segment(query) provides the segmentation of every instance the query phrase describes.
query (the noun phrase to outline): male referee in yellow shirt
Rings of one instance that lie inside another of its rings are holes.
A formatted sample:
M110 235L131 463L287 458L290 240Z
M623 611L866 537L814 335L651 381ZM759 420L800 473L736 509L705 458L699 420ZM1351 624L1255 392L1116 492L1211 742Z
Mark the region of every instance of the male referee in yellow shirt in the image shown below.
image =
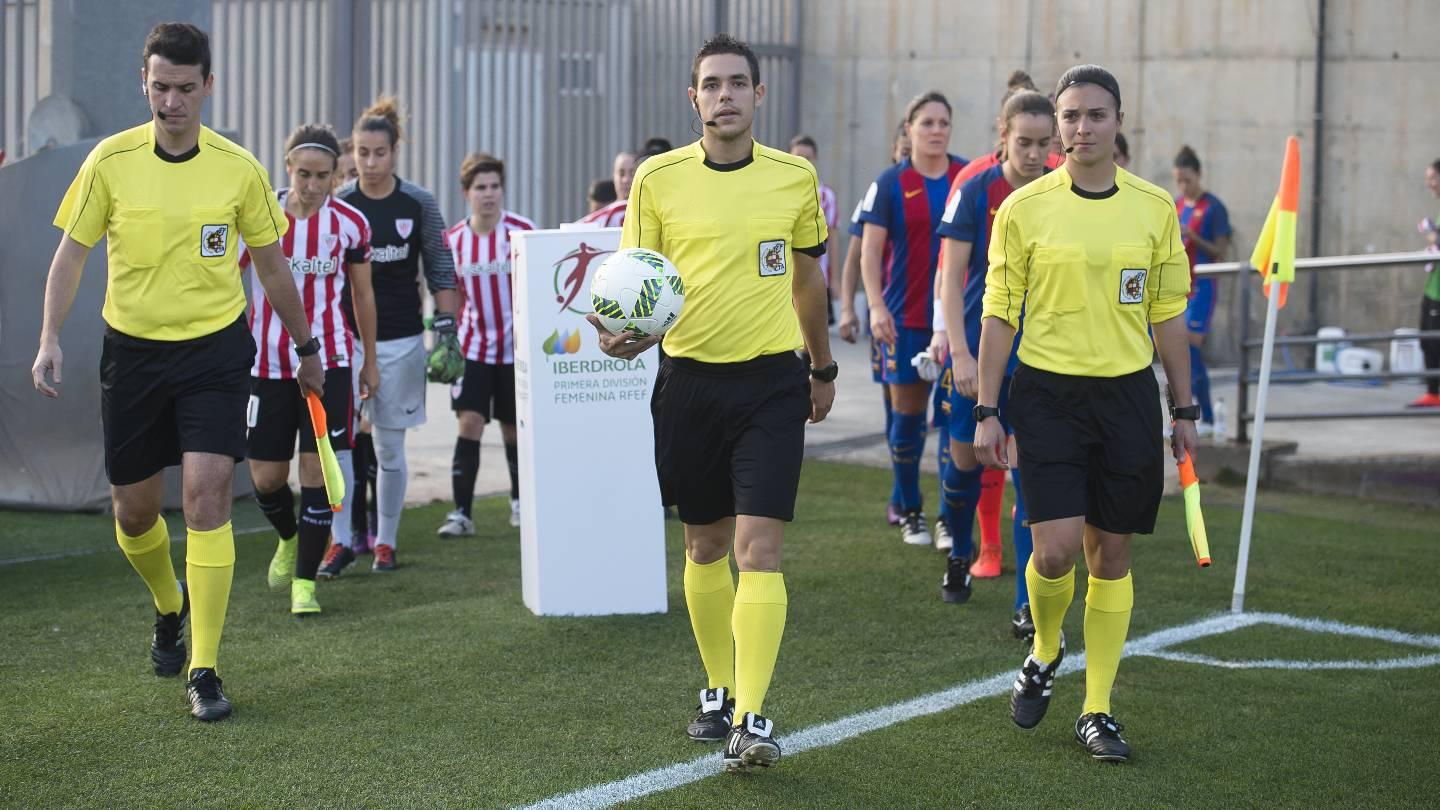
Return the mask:
M246 454L246 411L254 344L242 316L246 303L237 262L237 240L245 239L266 294L298 348L300 389L321 394L324 376L315 342L279 242L288 225L263 168L247 151L200 124L201 107L214 88L208 35L190 24L164 22L153 29L143 47L141 78L153 121L103 139L91 152L61 203L55 222L64 232L48 273L40 347L31 373L37 390L56 398L63 373L59 333L72 304L88 252L102 236L108 236L108 284L102 315L107 325L101 359L101 406L107 469L119 546L151 591L157 611L150 655L156 675L177 676L185 663L184 623L192 623L192 645L186 691L193 717L211 722L232 713L215 669L235 558L231 519L233 466ZM187 531L185 584L177 581L172 564L168 529L161 515L165 466L183 467L183 505Z
M756 56L747 45L721 33L704 44L694 60L689 95L704 132L699 141L646 160L633 181L621 245L653 249L671 258L684 277L687 302L678 321L664 337L665 354L652 399L657 470L664 504L675 506L684 525L687 556L684 579L687 606L708 683L687 734L698 741L725 741L723 760L727 769L774 765L780 755L772 723L761 714L784 628L788 598L780 568L784 523L793 519L803 453L805 421L821 421L832 407L837 370L828 345L826 287L816 258L824 253L827 235L814 168L807 161L753 142L752 122L765 93ZM656 339L611 335L594 318L603 352L630 358L656 344ZM737 590L729 563L732 540L740 576ZM795 351L804 345L813 364L808 370Z
M1044 716L1064 650L1061 627L1074 593L1074 564L1083 547L1089 573L1085 612L1086 694L1074 737L1098 761L1126 761L1131 751L1111 713L1110 698L1134 602L1129 560L1131 534L1153 532L1164 476L1161 401L1151 362L1151 330L1176 401L1190 403L1188 338L1184 316L1190 274L1172 197L1113 164L1115 141L1122 120L1119 84L1109 72L1092 64L1068 69L1055 91L1058 128L1067 157L1063 167L1013 193L1002 203L994 221L983 309L975 447L983 464L1005 467L1005 437L996 408L1000 386L1023 307L1025 331L1009 395L1008 417L1014 431L1035 549L1026 572L1035 632L1034 645L1011 691L1011 719L1022 728L1034 728ZM1175 409L1172 448L1177 458L1195 449L1195 407Z

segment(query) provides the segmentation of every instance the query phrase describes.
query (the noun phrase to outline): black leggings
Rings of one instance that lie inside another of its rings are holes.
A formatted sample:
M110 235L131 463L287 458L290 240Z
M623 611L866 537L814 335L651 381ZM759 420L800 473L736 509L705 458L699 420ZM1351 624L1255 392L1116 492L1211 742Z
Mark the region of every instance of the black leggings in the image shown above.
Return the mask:
M1420 327L1421 331L1440 331L1440 301L1422 297ZM1429 371L1440 370L1440 339L1422 339L1421 345L1425 368ZM1440 378L1431 377L1426 380L1427 391L1432 395L1440 395Z

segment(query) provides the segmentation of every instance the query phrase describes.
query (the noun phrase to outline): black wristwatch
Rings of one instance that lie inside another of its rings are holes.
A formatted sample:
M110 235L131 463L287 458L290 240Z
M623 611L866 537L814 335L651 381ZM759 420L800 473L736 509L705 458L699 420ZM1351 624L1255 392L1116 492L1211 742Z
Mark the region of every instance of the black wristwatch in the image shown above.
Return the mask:
M1170 413L1172 421L1177 420L1199 421L1201 415L1199 405L1192 405L1190 406L1171 408Z
M317 337L312 336L310 340L303 344L296 346L296 352L299 357L307 357L317 355L321 349L321 344Z
M977 425L986 419L992 417L998 417L1000 412L998 408L994 407L989 407L978 404L976 404L972 410L972 416Z
M832 382L838 377L838 363L832 359L832 362L823 368L817 369L812 366L809 370L810 376L816 380L827 383Z

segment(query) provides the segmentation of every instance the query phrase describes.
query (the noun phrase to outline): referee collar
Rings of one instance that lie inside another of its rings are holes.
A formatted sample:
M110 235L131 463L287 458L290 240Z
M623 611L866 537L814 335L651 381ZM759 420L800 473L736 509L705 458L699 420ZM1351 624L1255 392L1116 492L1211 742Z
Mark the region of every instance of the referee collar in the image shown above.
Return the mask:
M1066 179L1070 189L1075 195L1088 200L1104 200L1115 196L1119 190L1118 183L1122 170L1118 166L1114 184L1109 189L1102 191L1092 191L1084 189L1075 184L1073 177L1066 171Z
M196 145L185 152L177 155L166 152L159 144L154 134L153 124L149 134L151 139L155 156L168 163L184 163L199 155L201 143L204 139L204 128L198 133Z
M752 148L751 153L744 158L738 161L730 163L718 163L711 161L704 151L703 144L701 141L696 141L696 148L702 153L704 166L710 169L721 172L727 172L739 170L749 165L754 162L755 142L752 137Z

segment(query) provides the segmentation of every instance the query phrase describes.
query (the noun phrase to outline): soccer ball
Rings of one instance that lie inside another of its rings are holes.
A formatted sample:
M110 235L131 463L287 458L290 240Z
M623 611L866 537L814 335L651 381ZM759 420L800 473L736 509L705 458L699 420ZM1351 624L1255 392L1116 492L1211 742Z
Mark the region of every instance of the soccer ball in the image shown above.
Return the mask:
M663 335L679 317L685 298L684 284L678 270L666 257L654 251L641 248L628 248L617 251L605 259L594 275L591 285L592 302L595 313L607 330L617 334L627 331L641 337Z

